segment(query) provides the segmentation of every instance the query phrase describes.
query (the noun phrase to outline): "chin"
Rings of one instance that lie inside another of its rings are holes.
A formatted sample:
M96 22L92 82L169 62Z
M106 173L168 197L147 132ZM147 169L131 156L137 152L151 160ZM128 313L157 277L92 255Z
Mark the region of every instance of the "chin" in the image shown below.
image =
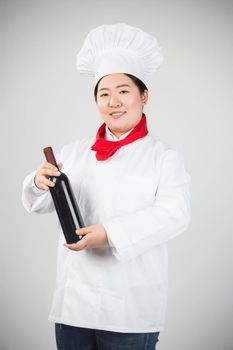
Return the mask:
M115 121L111 121L108 125L108 126L112 131L121 132L123 133L130 129L129 125L124 122L124 121L117 120Z

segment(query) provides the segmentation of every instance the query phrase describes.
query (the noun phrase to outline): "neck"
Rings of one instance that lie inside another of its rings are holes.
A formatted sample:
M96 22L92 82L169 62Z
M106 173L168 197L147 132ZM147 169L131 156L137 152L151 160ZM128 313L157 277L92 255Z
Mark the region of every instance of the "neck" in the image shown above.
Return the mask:
M110 132L119 139L119 138L130 130L130 129L120 133L116 132L113 132L109 127Z

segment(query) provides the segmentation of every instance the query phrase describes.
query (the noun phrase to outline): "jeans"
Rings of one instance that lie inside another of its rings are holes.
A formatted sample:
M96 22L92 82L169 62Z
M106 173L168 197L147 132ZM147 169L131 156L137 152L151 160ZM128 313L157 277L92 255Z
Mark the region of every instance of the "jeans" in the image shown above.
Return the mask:
M159 332L153 333L121 333L109 331L84 328L77 327L60 324L55 324L56 341L58 350L154 350L156 347L156 343L158 342Z

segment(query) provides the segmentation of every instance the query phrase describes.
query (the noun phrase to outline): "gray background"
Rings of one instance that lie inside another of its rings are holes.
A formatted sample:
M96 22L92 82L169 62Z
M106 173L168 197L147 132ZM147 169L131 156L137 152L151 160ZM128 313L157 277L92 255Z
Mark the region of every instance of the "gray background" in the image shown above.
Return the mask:
M140 27L157 37L163 49L165 60L160 71L152 76L149 82L150 100L146 110L149 128L154 135L183 152L187 168L192 178L192 220L190 228L183 234L168 243L170 262L170 280L166 327L160 338L158 350L178 349L183 350L229 350L233 348L232 315L232 194L232 52L233 1L166 0L158 1L134 0L100 1L41 1L1 1L1 105L1 248L0 346L1 350L55 350L53 327L47 320L51 302L55 278L57 237L56 230L56 214L42 216L34 214L29 215L23 208L21 202L21 190L24 177L43 162L42 148L50 144L56 149L76 139L95 134L98 127L102 123L93 99L94 79L80 76L75 69L75 58L89 30L99 25L123 22Z

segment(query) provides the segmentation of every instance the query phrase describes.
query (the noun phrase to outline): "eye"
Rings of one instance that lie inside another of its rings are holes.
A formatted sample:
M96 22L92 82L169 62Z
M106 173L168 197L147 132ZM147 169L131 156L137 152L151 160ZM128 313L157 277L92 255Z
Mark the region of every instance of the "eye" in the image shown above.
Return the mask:
M100 95L100 97L104 97L109 95L106 93L104 93Z
M122 93L124 94L130 92L126 90L122 90L122 91L119 92Z

